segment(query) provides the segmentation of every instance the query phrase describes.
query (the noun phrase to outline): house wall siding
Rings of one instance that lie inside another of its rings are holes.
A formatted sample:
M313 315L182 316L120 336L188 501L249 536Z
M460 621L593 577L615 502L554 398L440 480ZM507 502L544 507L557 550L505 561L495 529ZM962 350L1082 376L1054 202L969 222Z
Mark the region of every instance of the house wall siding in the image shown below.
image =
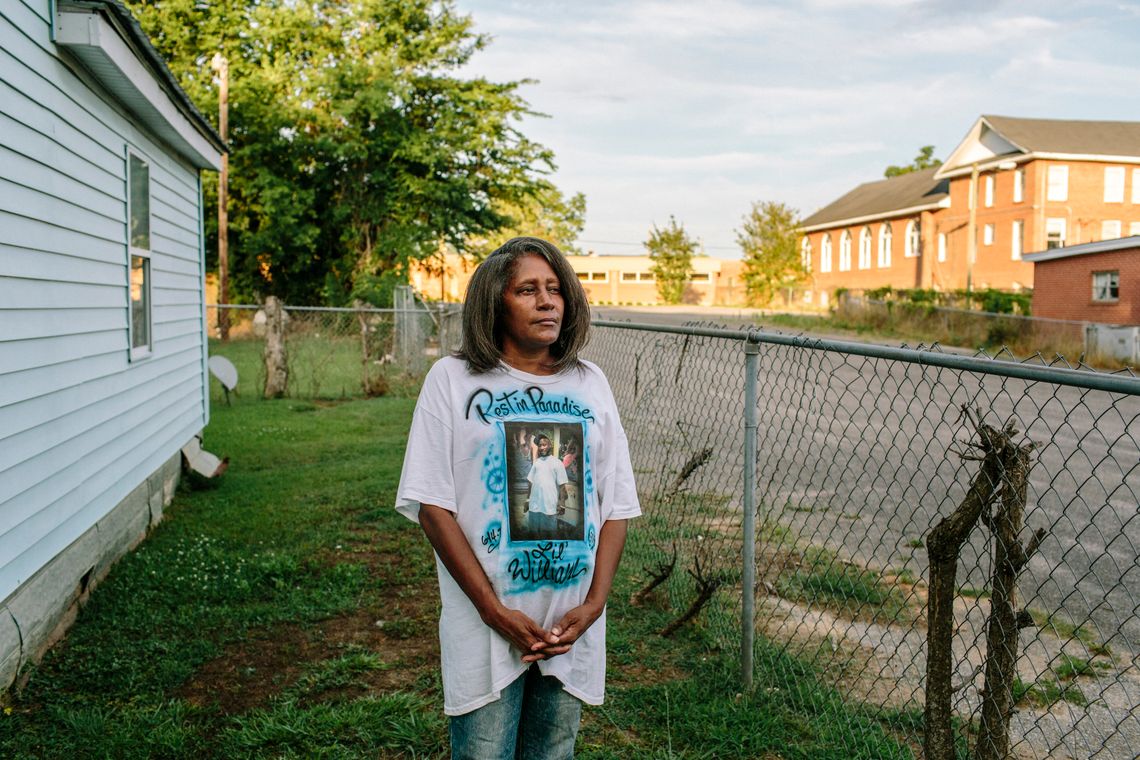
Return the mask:
M1122 250L1074 256L1036 263L1035 286L1031 310L1035 316L1113 324L1140 325L1140 246ZM1092 273L1119 270L1119 299L1115 302L1098 302L1092 300Z
M0 578L0 621L21 622L13 605L20 588L105 519L153 476L177 459L179 448L204 427L208 415L199 172L139 127L89 76L50 41L48 0L16 0L0 9ZM127 148L144 157L150 165L152 352L146 359L130 360L126 183Z

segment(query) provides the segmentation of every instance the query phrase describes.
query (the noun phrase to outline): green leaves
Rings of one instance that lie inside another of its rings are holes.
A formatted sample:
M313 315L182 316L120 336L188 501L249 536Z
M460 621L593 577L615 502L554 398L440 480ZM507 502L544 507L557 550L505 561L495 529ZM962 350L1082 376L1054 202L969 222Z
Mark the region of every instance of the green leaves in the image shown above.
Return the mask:
M911 164L902 166L892 165L888 166L884 172L884 177L889 178L894 177L929 168L941 166L942 160L933 157L934 145L926 145L919 149L919 152Z
M799 220L796 210L780 202L765 201L753 204L751 211L744 217L742 227L737 232L737 242L743 252L744 264L743 276L750 303L759 306L767 305L781 287L792 287L803 281L808 273L797 247Z
M682 225L678 224L674 217L670 216L669 224L663 229L653 226L649 238L644 244L653 262L649 270L654 274L659 296L665 304L680 304L685 300L686 290L685 286L692 273L692 257L698 253L698 243L689 237Z
M281 0L169 0L160 4L128 0L130 7L199 109L212 116L218 112L218 86L208 61L218 51L229 61L231 301L274 294L293 304L348 303L354 295L382 292L369 284L385 273L403 275L410 263L436 254L444 243L462 252L509 226L551 216L553 228L572 239L581 226L555 188L541 176L554 169L552 152L526 138L516 125L531 110L518 93L519 83L460 78L458 71L488 40L472 31L472 19L457 12L452 3L423 0L319 0L307 4ZM207 219L207 251L216 251L217 222ZM216 189L207 181L207 208L216 205Z

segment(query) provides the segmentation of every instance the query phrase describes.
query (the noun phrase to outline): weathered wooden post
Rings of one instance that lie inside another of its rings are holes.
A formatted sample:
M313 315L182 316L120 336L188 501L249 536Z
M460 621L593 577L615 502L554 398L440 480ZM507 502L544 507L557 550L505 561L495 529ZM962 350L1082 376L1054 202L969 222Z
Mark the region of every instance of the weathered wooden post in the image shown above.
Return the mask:
M266 340L263 354L266 372L266 379L264 394L265 398L280 398L286 394L288 379L287 352L285 341L285 327L286 315L280 300L274 296L268 296L263 307L266 317Z
M981 713L981 721L975 754L978 760L1005 760L1009 755L1010 744L1009 725L1014 705L1012 691L1015 679L1020 629L1034 624L1028 612L1016 610L1016 582L1019 574L1046 534L1043 529L1036 530L1027 547L1022 546L1019 536L1022 527L1033 444L1015 445L1007 441L1002 451L1003 463L1003 480L1000 503L992 517L983 519L991 531L995 545L991 587L991 612L988 624L984 695Z
M1001 432L983 424L967 407L963 412L973 420L980 443L970 445L981 452L981 456L964 454L962 458L980 460L982 465L960 505L933 528L926 538L929 567L926 691L924 730L924 753L926 760L954 760L955 752L952 728L952 696L954 690L951 681L953 670L952 649L957 561L961 548L981 515L988 509L1002 480L1003 470L1002 450L1005 438Z

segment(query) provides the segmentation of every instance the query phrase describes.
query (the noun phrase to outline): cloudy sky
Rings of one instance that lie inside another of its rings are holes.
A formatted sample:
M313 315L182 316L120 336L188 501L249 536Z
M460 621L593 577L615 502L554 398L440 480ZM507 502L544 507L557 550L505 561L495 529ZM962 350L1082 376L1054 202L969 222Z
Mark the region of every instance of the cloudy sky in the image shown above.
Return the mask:
M581 247L603 253L637 253L652 224L664 225L671 214L716 257L738 258L734 232L753 201L778 199L808 215L861 182L879 179L885 166L910 162L921 145L933 144L942 159L960 142L978 115L985 113L1042 118L1140 120L1140 2L1085 0L803 0L799 2L761 2L757 0L572 0L456 0L457 9L474 17L477 31L491 35L494 41L470 63L469 72L498 80L534 79L521 90L534 109L550 117L526 121L524 133L555 150L559 168L554 180L565 193L585 192L589 208Z

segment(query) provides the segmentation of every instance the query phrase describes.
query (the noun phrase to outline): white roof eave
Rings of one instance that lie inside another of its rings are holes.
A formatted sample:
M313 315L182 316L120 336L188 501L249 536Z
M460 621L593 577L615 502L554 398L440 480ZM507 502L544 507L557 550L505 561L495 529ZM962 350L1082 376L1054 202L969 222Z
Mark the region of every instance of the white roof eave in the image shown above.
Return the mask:
M149 129L197 168L219 170L222 153L194 127L133 52L114 27L99 13L77 10L60 10L57 14L55 42L80 60L107 90Z

